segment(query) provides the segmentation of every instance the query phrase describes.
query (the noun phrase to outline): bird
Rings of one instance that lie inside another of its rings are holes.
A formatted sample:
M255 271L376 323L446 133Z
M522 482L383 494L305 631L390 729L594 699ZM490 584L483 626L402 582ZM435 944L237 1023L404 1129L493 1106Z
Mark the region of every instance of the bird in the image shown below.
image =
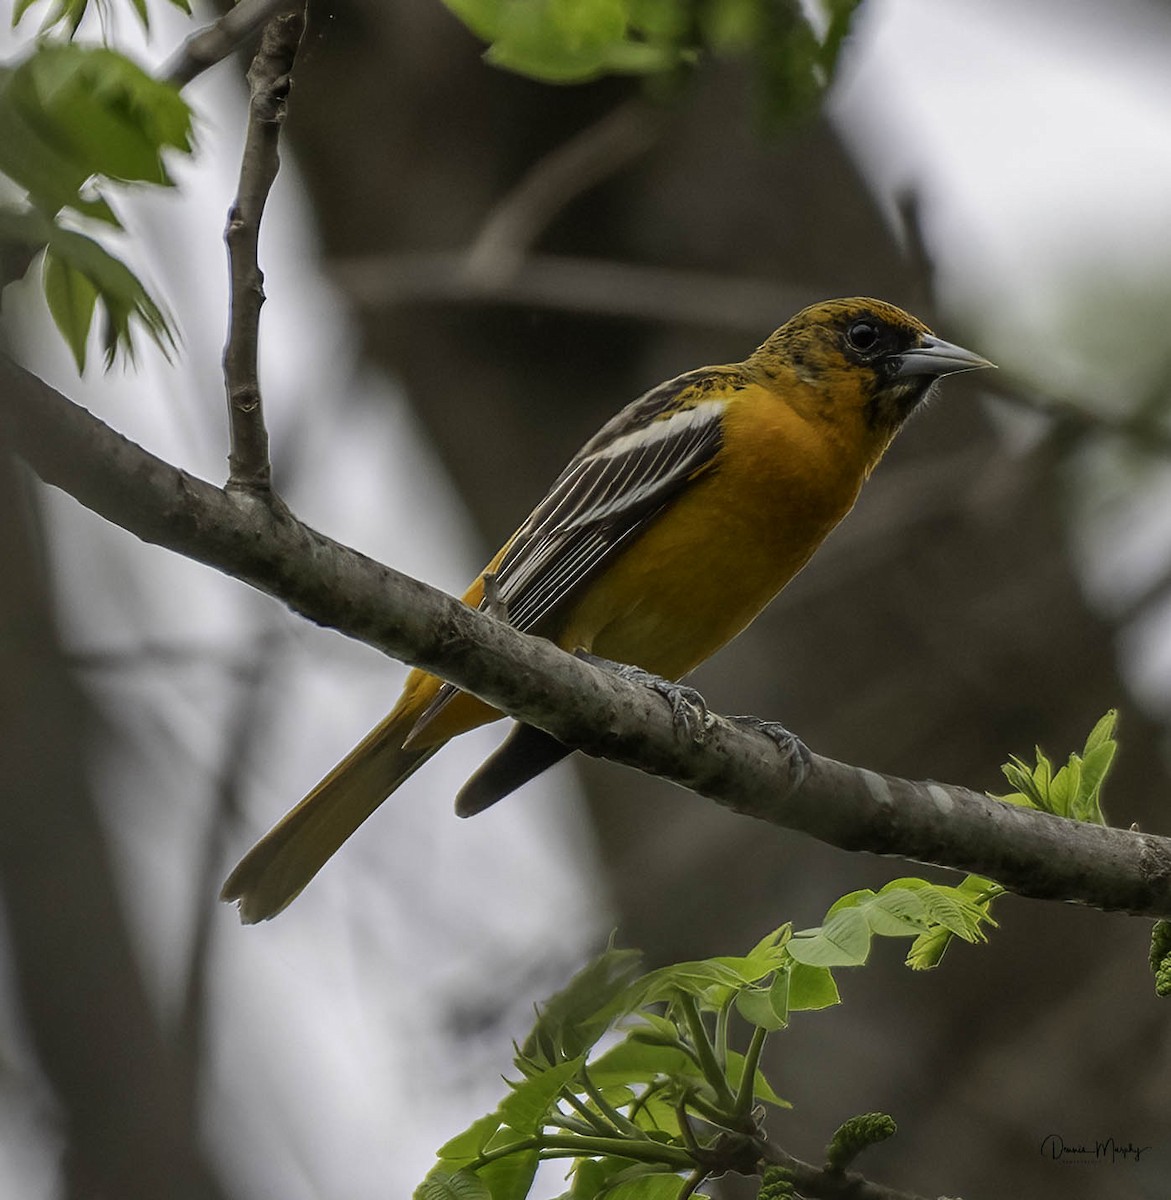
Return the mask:
M798 572L848 511L899 429L945 375L994 366L986 358L935 336L922 322L888 302L860 297L822 301L795 314L742 362L690 370L653 388L618 412L573 457L542 499L467 590L462 599L566 650L638 669L664 681L678 681L742 631ZM485 702L415 668L390 714L245 855L222 886L221 899L236 903L245 924L269 919L283 910L385 799L451 738L504 716ZM570 753L569 747L534 727L517 722L505 740L462 788L455 803L459 815L479 813Z

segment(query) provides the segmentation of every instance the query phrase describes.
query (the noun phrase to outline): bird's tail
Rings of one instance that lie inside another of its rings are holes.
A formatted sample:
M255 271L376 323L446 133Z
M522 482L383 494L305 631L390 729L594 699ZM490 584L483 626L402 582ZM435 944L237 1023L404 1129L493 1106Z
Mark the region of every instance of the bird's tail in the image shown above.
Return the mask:
M440 688L440 680L415 671L397 707L242 858L223 885L221 900L238 901L241 920L249 924L277 916L304 888L328 860L391 793L440 748L451 736L501 715L469 695L460 692L445 707L433 735L428 722L427 737L419 739L417 726ZM416 738L408 748L403 745L414 731Z

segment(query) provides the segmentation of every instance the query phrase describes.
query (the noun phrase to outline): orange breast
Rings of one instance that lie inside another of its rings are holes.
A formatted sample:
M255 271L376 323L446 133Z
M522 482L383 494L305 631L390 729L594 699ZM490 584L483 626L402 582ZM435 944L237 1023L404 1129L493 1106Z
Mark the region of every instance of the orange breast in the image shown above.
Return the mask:
M802 418L763 386L739 393L726 415L724 446L711 469L679 497L590 585L567 615L558 643L569 648L581 646L604 657L636 664L668 678L680 678L739 633L806 563L823 539L853 505L869 463L861 448Z

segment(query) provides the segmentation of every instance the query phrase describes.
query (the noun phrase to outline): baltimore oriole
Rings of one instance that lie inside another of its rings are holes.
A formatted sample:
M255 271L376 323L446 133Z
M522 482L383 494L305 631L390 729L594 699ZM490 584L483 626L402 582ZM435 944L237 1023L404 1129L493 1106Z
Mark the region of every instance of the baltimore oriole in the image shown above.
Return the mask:
M858 297L824 302L799 312L741 363L700 368L656 386L617 414L575 455L544 498L462 597L468 605L491 608L519 629L550 639L566 650L583 651L677 681L746 627L803 566L846 512L901 425L941 376L993 365L970 351L936 338L922 323L888 303ZM449 739L504 714L426 673L414 669L394 710L241 860L224 885L222 899L239 901L243 921L266 920L281 911L383 800ZM465 816L486 808L570 752L541 730L519 724L459 793L456 810Z

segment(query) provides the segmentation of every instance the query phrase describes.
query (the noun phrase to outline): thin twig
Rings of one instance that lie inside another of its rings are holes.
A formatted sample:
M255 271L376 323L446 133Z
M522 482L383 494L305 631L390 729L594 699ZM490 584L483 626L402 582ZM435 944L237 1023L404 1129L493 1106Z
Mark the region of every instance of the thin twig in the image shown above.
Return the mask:
M241 47L272 19L303 5L305 0L241 0L222 17L191 34L163 67L161 77L178 88L184 87L199 75Z
M257 256L260 227L265 204L279 168L279 137L291 84L290 73L304 27L302 10L273 19L264 29L261 45L248 72L251 94L248 123L237 194L229 212L225 236L229 257L231 304L229 332L222 362L230 421L229 487L256 493L271 493L271 468L258 373L260 311L264 301L263 278Z
M1092 411L1079 401L1044 394L1006 372L1001 372L988 386L988 394L1012 406L1052 418L1054 435L1064 438L1067 443L1079 443L1088 436L1109 436L1125 439L1138 448L1161 457L1171 456L1171 430L1163 419L1138 407L1115 413Z
M441 677L572 746L668 778L737 811L846 849L891 854L990 877L1023 897L1067 900L1150 916L1171 916L1171 838L1092 825L1006 804L957 785L905 780L811 754L796 739L778 741L736 722L714 717L702 743L681 737L670 709L654 691L622 680L328 539L289 515L191 477L127 440L6 357L0 354L0 420L17 450L42 479L144 540L163 545L252 585L303 615Z
M465 257L468 276L483 285L498 284L512 277L537 239L559 212L581 193L599 184L646 151L658 137L667 114L640 97L625 102L539 160L491 211Z

